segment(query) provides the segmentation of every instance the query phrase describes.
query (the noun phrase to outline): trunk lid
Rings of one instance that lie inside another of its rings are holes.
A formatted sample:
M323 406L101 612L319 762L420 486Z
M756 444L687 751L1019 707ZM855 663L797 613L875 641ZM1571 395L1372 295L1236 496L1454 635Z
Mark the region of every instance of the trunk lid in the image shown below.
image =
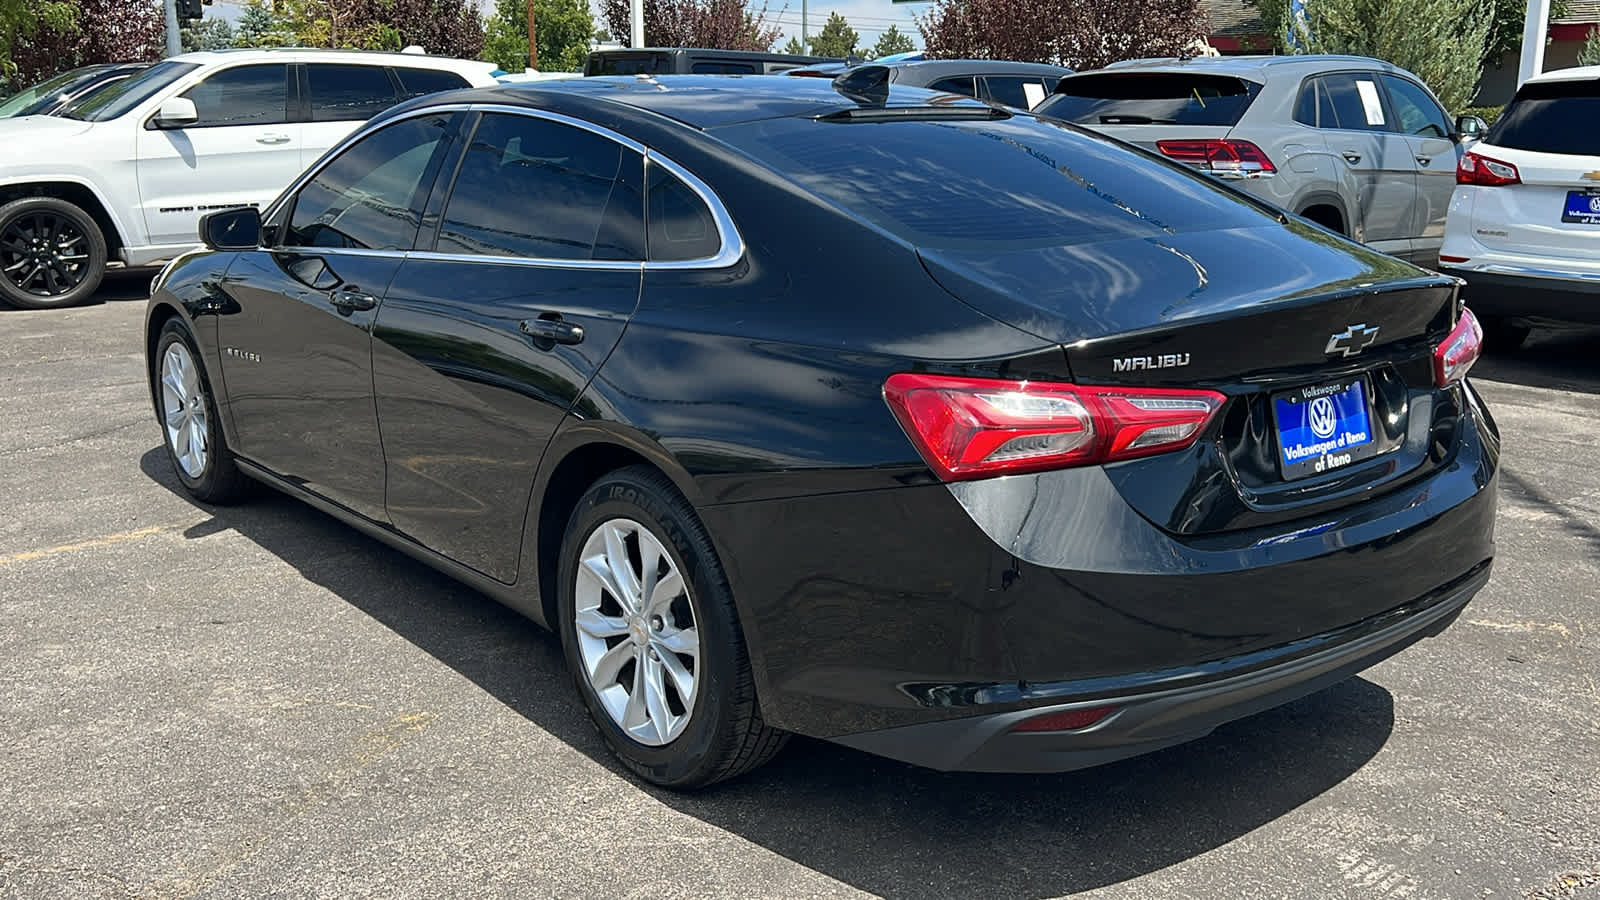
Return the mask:
M1487 248L1541 256L1593 261L1600 245L1600 217L1600 156L1547 153L1479 144L1472 153L1516 166L1522 183L1475 190L1472 213L1472 237ZM1565 214L1573 204L1594 217L1589 221Z

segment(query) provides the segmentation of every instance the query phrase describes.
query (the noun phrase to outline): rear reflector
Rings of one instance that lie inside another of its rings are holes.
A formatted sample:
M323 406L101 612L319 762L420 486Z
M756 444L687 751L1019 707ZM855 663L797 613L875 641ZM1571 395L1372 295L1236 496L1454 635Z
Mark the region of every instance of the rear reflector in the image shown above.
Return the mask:
M1456 173L1456 181L1458 185L1499 186L1520 184L1520 173L1515 165L1470 152L1463 155L1458 162Z
M1225 399L1220 393L1202 390L1122 387L1092 387L1061 383L1016 381L901 373L890 376L884 387L885 400L927 464L944 482L1096 464L1180 450L1193 444Z
M1276 172L1275 166L1258 146L1248 141L1223 139L1158 140L1157 148L1166 157L1226 176L1253 177Z
M1462 380L1481 354L1483 332L1474 314L1464 306L1455 328L1436 349L1433 355L1433 365L1436 386L1444 387Z
M1440 254L1439 258L1440 262L1447 263L1463 263L1468 262L1470 258Z
M1011 728L1011 732L1051 732L1080 730L1096 724L1118 709L1116 706L1102 706L1049 713L1023 720Z

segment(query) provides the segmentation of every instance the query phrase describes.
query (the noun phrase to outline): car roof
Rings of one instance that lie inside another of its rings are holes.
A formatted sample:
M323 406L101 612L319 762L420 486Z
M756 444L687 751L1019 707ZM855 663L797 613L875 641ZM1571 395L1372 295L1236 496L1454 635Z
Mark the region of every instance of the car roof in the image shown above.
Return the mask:
M1591 65L1568 68L1544 72L1531 78L1525 83L1534 82L1573 81L1600 79L1600 66Z
M1307 54L1303 55L1268 56L1260 55L1181 58L1153 58L1129 60L1115 63L1095 72L1079 72L1076 76L1133 70L1168 73L1193 72L1241 77L1256 81L1265 81L1274 75L1297 77L1318 72L1356 69L1402 73L1402 69L1381 60L1353 55Z
M1053 64L976 59L940 59L936 60L918 60L884 63L907 73L917 73L936 78L949 74L975 73L982 74L1016 74L1023 75L1070 74L1073 70ZM868 65L879 63L869 60Z
M256 48L201 51L178 55L168 59L200 65L212 65L221 63L247 61L254 59L287 62L343 62L436 68L487 73L495 69L492 63L426 54L359 50L333 50L314 48L285 48Z
M734 123L793 116L812 116L859 105L834 89L832 80L817 78L794 78L764 75L682 75L599 76L568 80L518 83L438 95L445 102L494 103L538 108L554 102L578 102L596 112L621 106L656 113L700 129L710 129ZM890 106L922 105L931 94L918 88L890 87Z

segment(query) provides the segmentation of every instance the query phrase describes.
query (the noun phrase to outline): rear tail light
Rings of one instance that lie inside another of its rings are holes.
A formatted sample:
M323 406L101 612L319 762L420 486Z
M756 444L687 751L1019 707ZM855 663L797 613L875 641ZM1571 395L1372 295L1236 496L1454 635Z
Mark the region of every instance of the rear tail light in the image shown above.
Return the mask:
M1456 183L1460 185L1497 186L1520 184L1520 174L1515 165L1494 159L1472 152L1467 152L1459 159L1456 171Z
M944 481L966 480L1004 474L1097 464L1169 452L1191 446L1226 398L1213 391L1152 388L1092 387L1061 383L1014 381L901 373L890 376L883 389L887 403L930 468Z
M1116 705L1075 709L1044 714L1025 719L1011 727L1010 732L1048 732L1081 730L1096 724L1117 710Z
M1463 263L1468 262L1470 258L1443 254L1441 253L1439 257L1440 262L1445 263Z
M1461 315L1454 329L1434 351L1433 360L1435 382L1438 387L1445 387L1462 380L1481 354L1483 334L1480 324L1471 310L1463 307Z
M1221 139L1158 140L1157 148L1166 157L1226 176L1253 177L1276 172L1275 166L1261 149L1250 141Z

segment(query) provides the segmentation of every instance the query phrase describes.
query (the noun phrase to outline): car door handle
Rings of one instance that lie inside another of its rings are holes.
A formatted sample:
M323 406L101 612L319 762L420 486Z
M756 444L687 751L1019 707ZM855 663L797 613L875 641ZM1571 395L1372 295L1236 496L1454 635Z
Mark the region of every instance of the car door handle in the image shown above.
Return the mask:
M1349 163L1353 165L1357 164L1362 160L1362 155L1358 152L1346 150L1342 155L1347 161Z
M356 289L349 289L343 288L330 292L328 301L343 315L348 316L354 312L370 310L376 307L379 300L374 296L363 293Z
M1416 156L1415 158L1418 164L1422 166L1428 166L1431 161L1431 157L1425 156Z
M551 318L541 318L522 320L519 324L519 329L526 335L533 338L536 346L543 342L554 344L576 345L584 340L584 329L579 325L561 320L558 315Z
M291 140L290 136L282 134L269 134L260 136L256 140L258 143L270 145L283 144Z

